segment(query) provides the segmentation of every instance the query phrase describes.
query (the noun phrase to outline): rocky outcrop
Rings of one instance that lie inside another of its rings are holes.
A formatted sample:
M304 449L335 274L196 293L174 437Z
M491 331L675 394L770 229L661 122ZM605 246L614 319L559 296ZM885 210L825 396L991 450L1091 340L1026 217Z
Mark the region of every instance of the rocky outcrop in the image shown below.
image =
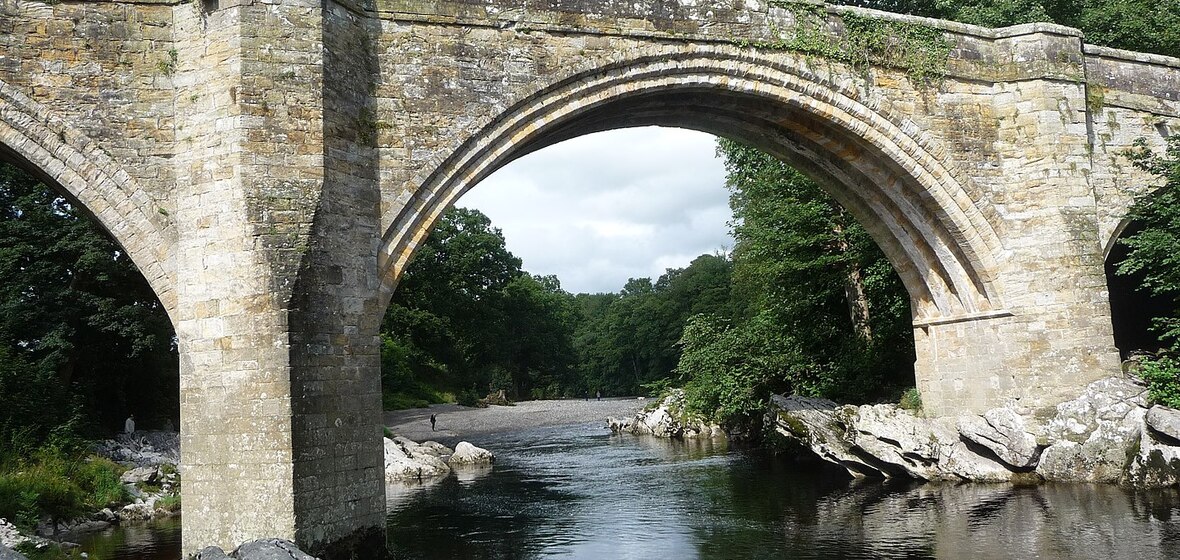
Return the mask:
M395 437L394 439L384 438L384 456L386 480L390 482L403 481L411 481L444 476L450 473L450 468L440 455L439 446L444 450L449 451L445 446L432 442L426 442L433 445L420 445L403 437Z
M159 431L138 431L133 434L124 434L115 439L101 441L96 443L93 450L96 454L106 457L127 467L157 467L164 464L178 465L180 461L179 433L175 432Z
M1079 398L1058 405L1044 420L1007 408L992 409L981 415L965 415L958 418L923 418L892 405L840 406L826 399L774 396L768 421L787 441L805 449L824 460L842 466L853 476L906 477L931 480L999 481L1028 478L1061 481L1120 483L1148 487L1173 486L1180 482L1180 441L1170 436L1180 412L1146 405L1144 387L1129 379L1109 378L1093 382Z
M448 464L452 467L488 465L493 463L495 458L493 453L485 449L477 447L465 441L457 443L454 453L449 457Z
M0 547L6 547L10 549L14 549L31 540L30 538L24 535L13 525L0 517ZM0 559L5 558L1 553Z
M607 418L605 426L615 433L629 433L637 435L652 435L657 437L672 438L721 437L726 435L721 427L706 420L689 414L685 412L685 399L683 390L677 389L662 400L655 408L638 412L635 417L629 419Z
M194 560L227 560L231 559L242 560L320 560L300 550L293 542L281 539L259 539L244 543L228 555L219 547L208 547L200 551L194 556Z

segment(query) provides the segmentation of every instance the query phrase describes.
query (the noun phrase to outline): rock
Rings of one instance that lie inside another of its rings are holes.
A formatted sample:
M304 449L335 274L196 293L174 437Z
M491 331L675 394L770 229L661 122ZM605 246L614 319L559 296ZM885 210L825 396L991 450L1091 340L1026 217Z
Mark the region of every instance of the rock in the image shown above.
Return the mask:
M193 560L229 560L230 558L221 548L214 546L210 546L199 551L193 558Z
M1146 414L1145 389L1131 380L1120 378L1108 378L1092 382L1080 397L1056 405L1056 415L1047 423L1046 434L1051 443L1042 453L1035 471L1047 480L1074 482L1095 482L1116 483L1124 479L1133 447L1138 445L1145 425L1144 419Z
M607 417L605 427L611 430L612 432L617 434L622 433L630 433L632 428L632 419L620 419L613 417Z
M1036 437L1025 429L1024 418L1011 409L997 408L985 412L983 416L971 415L961 416L957 422L957 431L964 439L988 449L1007 465L1016 469L1029 469L1036 466L1042 449L1037 443Z
M120 478L121 482L127 484L148 483L156 480L158 475L158 468L155 466L146 466L131 469L123 473Z
M420 444L419 447L420 452L434 456L443 459L454 454L454 450L440 443L433 441L427 441Z
M29 538L21 534L19 530L12 524L8 522L4 519L0 517L0 545L11 548L15 548L29 541Z
M689 415L684 412L684 394L682 389L675 389L655 409L640 411L631 421L622 421L608 417L608 426L614 431L625 431L638 435L650 435L667 438L719 437L724 435L722 428L701 418Z
M777 432L823 459L843 467L854 477L889 477L902 476L927 480L958 480L1003 481L1010 480L1014 474L1000 463L974 453L961 441L951 420L919 418L893 405L840 406L829 400L792 396L772 396L772 421Z
M318 559L300 550L293 542L280 539L260 539L244 543L228 556L238 560L318 560Z
M25 556L9 548L3 544L0 544L0 560L29 560Z
M1138 448L1126 468L1125 476L1120 482L1133 486L1151 488L1177 486L1180 482L1180 447L1170 444L1176 442L1165 436L1170 442L1160 443L1149 428L1141 431ZM1150 426L1150 410L1145 419L1145 426Z
M1153 430L1157 436L1165 436L1160 439L1174 445L1180 445L1180 411L1170 408L1157 405L1150 408L1147 413L1145 418L1147 426Z
M494 454L488 450L477 447L465 441L458 443L448 462L452 467L462 465L486 465L494 462Z
M95 453L127 466L136 467L153 467L164 464L179 465L179 433L172 431L138 431L130 435L121 435L116 439L97 442L92 449Z
M449 466L438 457L427 452L419 451L420 447L415 443L402 437L399 442L389 438L384 438L385 475L387 481L420 480L426 478L445 476L450 472Z

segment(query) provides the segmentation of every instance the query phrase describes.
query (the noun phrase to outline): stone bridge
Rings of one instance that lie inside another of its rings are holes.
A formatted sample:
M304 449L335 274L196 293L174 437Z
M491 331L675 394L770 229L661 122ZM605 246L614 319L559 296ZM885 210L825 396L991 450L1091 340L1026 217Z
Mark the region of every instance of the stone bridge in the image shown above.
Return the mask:
M1015 402L1030 410L1053 405L1092 379L1118 371L1102 261L1134 196L1152 185L1122 154L1139 137L1158 150L1169 133L1180 132L1180 60L1089 46L1077 30L1039 23L995 30L857 9L770 0L184 0L0 0L0 153L49 182L93 215L130 254L170 313L180 343L185 552L262 536L285 536L319 551L380 539L384 515L377 328L400 273L439 215L477 182L516 157L578 135L628 126L661 125L697 129L758 146L811 175L864 223L896 267L912 298L918 387L931 414L951 414Z

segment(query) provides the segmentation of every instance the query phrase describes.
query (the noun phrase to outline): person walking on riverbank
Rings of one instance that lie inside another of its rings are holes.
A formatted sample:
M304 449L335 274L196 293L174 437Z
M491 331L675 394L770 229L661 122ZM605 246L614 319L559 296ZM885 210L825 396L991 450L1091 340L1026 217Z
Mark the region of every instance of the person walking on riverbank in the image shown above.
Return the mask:
M132 435L135 431L135 426L134 415L132 414L125 420L124 429L124 433L128 435Z
M436 416L435 414L431 414L430 418L431 428L432 428L432 432L435 431L436 420Z

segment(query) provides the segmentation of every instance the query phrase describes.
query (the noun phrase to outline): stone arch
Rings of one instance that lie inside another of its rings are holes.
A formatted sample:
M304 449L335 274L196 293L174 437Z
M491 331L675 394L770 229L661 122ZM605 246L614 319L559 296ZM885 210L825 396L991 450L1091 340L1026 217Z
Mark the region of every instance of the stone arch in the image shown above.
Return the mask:
M51 114L46 108L0 80L0 153L49 184L57 186L68 199L95 219L126 252L143 275L173 320L176 300L174 276L170 255L175 235L170 226L155 222L145 210L156 206L150 196L136 185L134 179L92 141Z
M420 186L398 214L383 216L384 233L380 262L383 284L383 301L387 301L403 267L435 221L468 189L508 162L549 145L587 133L632 126L661 125L695 129L752 144L792 164L815 179L863 223L892 262L910 292L917 325L1001 313L1003 308L994 272L1001 247L997 233L975 205L969 191L956 180L942 150L911 123L881 113L857 100L856 84L833 85L786 59L773 60L749 49L713 45L674 55L661 54L639 57L584 71L543 89L513 105L460 146L448 157L432 163L416 182Z

